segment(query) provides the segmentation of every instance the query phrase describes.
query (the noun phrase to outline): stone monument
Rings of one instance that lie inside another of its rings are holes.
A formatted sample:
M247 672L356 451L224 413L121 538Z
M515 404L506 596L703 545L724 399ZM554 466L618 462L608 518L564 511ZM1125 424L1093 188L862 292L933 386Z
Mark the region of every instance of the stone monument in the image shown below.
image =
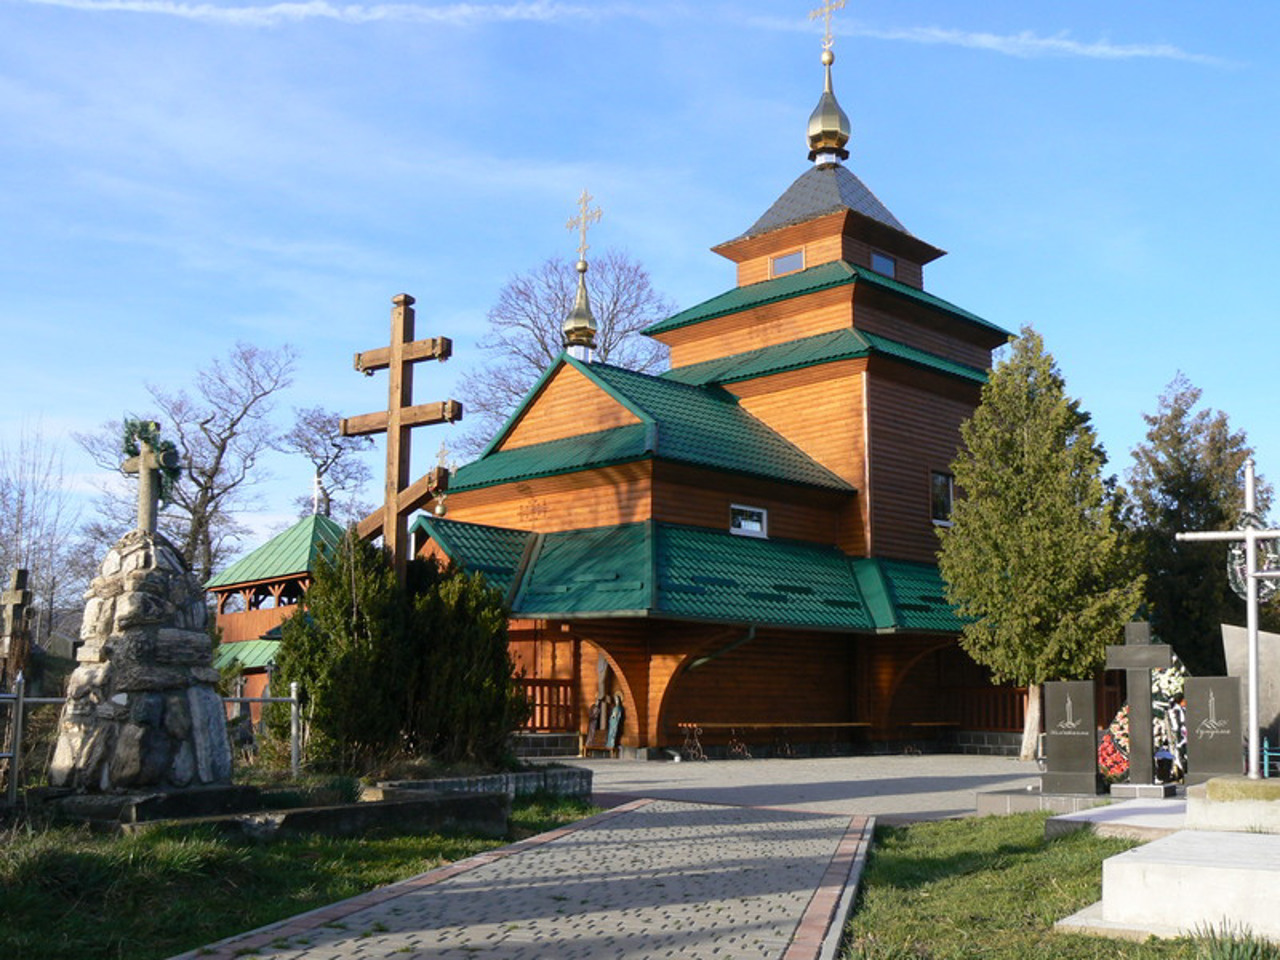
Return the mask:
M1129 716L1129 782L1122 784L1113 784L1110 791L1113 796L1126 798L1170 796L1174 791L1172 785L1155 783L1151 670L1168 668L1172 663L1172 648L1164 644L1151 644L1150 639L1150 625L1144 622L1132 622L1125 625L1125 644L1107 646L1106 669L1125 670Z
M139 437L139 452L122 466L139 477L138 526L110 548L87 594L77 666L70 678L49 782L87 792L127 792L168 790L230 783L231 761L224 706L215 686L220 676L211 664L212 648L203 589L175 548L156 529L160 469L176 466L173 452L158 452L149 440ZM149 424L151 437L159 426Z
M1045 710L1045 750L1046 770L1041 777L1042 794L1072 794L1095 795L1099 792L1100 780L1098 769L1093 680L1047 682L1043 685Z

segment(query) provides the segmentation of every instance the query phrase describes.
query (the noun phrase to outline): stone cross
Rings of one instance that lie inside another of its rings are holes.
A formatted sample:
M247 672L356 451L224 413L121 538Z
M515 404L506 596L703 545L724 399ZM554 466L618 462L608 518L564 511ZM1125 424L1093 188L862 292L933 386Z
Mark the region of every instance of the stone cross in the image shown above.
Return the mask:
M127 474L139 476L137 524L136 530L153 535L157 528L158 505L161 489L158 473L161 468L171 468L177 465L177 459L172 450L158 453L147 440L139 438L139 454L126 460L120 468ZM149 421L153 436L159 429L159 425Z
M1129 783L1147 785L1154 783L1154 754L1151 679L1151 670L1167 668L1172 664L1172 651L1169 645L1150 643L1150 625L1141 621L1125 624L1125 644L1107 646L1106 669L1125 670L1129 710Z
M18 635L24 628L27 613L32 597L31 591L27 589L28 571L25 567L12 570L9 586L0 596L0 602L3 606L3 638L12 638Z
M1266 530L1256 512L1256 485L1254 460L1250 457L1244 461L1245 485L1245 503L1241 529L1234 531L1201 531L1178 533L1174 536L1179 541L1216 541L1237 544L1243 542L1245 549L1245 567L1244 571L1248 646L1247 654L1248 750L1247 776L1251 779L1260 779L1259 664L1259 639L1258 635L1259 603L1259 582L1263 579L1276 579L1280 574L1278 570L1260 570L1258 560L1259 541L1274 541L1280 539L1280 530Z
M388 410L340 420L340 433L344 436L359 436L385 432L387 436L386 470L383 508L368 517L357 526L358 535L368 539L382 535L384 543L391 552L397 577L403 582L408 559L408 515L429 498L431 482L426 478L410 487L411 451L410 431L413 427L459 421L463 415L462 405L453 399L413 406L413 364L427 360L447 360L451 355L452 344L448 337L414 340L414 297L400 293L392 301L390 346L355 354L355 370L370 376L377 370L389 369Z

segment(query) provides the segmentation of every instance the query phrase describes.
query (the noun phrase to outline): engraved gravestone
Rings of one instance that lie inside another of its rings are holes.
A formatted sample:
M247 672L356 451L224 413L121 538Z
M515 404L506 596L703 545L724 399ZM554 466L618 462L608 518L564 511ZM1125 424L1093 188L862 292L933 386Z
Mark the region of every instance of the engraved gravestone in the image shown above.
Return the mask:
M1086 680L1044 683L1045 725L1045 756L1047 769L1041 778L1042 794L1098 794L1100 785L1097 762L1097 744L1094 717L1094 683Z
M1240 678L1235 677L1187 678L1184 689L1187 705L1187 723L1188 751L1186 784L1198 784L1216 776L1243 774L1244 768L1242 711Z

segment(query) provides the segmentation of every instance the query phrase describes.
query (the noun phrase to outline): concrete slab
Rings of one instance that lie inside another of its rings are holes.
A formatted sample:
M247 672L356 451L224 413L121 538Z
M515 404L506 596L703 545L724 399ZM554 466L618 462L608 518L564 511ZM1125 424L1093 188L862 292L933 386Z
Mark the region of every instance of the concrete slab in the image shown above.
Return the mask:
M1050 838L1085 829L1103 836L1113 836L1147 841L1170 835L1184 828L1186 820L1186 800L1171 798L1167 799L1140 799L1123 801L1054 817L1046 822L1045 835Z
M1181 831L1108 859L1103 866L1103 898L1099 903L1058 923L1058 930L1125 936L1151 935L1163 937L1191 934L1207 928L1249 931L1258 936L1280 941L1280 913L1274 908L1280 897L1280 836L1202 831Z

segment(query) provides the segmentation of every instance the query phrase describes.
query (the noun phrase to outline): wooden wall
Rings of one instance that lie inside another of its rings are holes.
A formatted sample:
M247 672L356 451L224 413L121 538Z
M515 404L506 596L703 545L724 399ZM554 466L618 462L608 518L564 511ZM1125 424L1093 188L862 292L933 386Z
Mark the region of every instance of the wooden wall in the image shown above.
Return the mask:
M222 634L222 643L256 640L281 623L296 610L301 609L299 603L277 607L249 610L231 613L221 613L216 616L216 623Z
M855 285L853 325L856 329L917 347L930 353L984 370L991 366L991 348L1002 341L997 335L985 332L971 337L962 336L964 328L960 321L949 320L924 307L914 306L893 295L864 285Z
M511 449L641 422L639 418L572 366L565 364L547 382L534 402L510 428L499 444L499 449Z
M581 471L575 473L512 482L475 490L450 493L447 502L449 519L467 522L544 532L612 525L648 519L651 514L651 461L641 461L632 463Z
M713 319L660 334L657 338L671 348L670 360L673 368L741 353L831 331L850 328L852 321L852 287L847 285L827 289L777 302L764 304L742 312Z
M931 520L931 471L948 473L960 443L959 426L975 409L978 399L978 387L966 388L961 382L890 363L872 365L867 382L867 401L869 432L869 481L865 493L869 514L869 547L873 555L935 563L938 544L935 526Z

